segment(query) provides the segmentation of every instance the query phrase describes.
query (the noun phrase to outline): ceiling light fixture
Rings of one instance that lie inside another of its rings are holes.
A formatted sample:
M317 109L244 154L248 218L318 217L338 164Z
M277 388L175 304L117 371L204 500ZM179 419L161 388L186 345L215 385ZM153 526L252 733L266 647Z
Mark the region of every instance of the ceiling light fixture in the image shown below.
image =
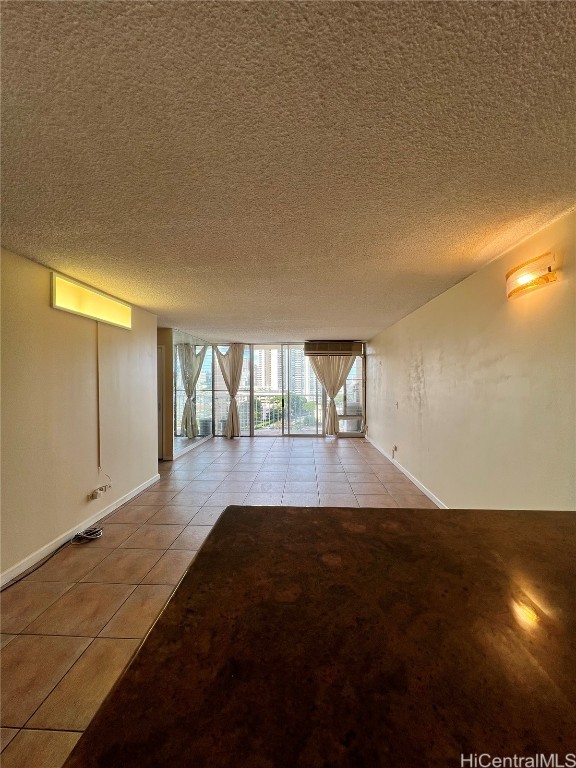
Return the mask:
M506 273L506 290L508 298L514 298L524 293L544 286L557 280L557 264L555 255L550 252L529 260L515 267Z
M52 272L51 307L127 329L131 329L132 324L131 317L131 306L71 279Z

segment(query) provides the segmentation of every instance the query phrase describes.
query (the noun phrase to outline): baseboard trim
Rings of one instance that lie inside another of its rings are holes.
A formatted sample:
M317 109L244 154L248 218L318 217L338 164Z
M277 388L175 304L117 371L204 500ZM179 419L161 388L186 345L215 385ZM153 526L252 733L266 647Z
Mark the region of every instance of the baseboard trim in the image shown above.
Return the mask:
M190 445L185 447L177 452L174 452L172 460L174 460L195 449L207 442L208 440L213 439L213 435L207 435L202 437L203 439Z
M13 566L0 574L0 587L4 587L8 583L49 556L68 540L72 538L78 531L86 529L101 519L117 509L141 493L160 479L160 474L157 474L98 512L83 520L73 527Z
M395 459L376 445L373 440L366 436L366 440L391 462L435 504L442 509L448 509L450 508L438 498L425 486L405 468Z

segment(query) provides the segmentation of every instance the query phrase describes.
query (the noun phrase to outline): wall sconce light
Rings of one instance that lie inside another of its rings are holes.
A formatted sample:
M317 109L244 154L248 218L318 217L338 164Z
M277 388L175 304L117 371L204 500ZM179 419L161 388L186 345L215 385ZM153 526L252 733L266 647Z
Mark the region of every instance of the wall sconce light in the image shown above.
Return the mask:
M524 293L544 286L557 280L557 265L556 256L549 252L525 262L507 272L506 277L506 289L508 298L514 298Z
M51 307L131 330L131 306L71 279L52 272Z

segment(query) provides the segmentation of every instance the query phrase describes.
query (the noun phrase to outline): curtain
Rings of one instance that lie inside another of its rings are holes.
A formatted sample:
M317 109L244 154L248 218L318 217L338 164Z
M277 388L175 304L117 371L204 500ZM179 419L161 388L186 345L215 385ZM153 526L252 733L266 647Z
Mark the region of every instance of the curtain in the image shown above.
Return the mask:
M325 435L338 435L338 419L336 406L334 400L340 390L343 386L355 360L355 356L329 355L324 356L310 356L310 361L318 379L326 391L329 401L327 412L325 427Z
M189 438L196 437L199 433L196 416L196 406L195 389L207 349L205 344L196 355L193 345L188 343L181 343L176 345L182 376L186 398L181 424L181 433Z
M231 399L225 431L225 436L231 439L236 436L240 436L240 426L238 409L236 399L240 381L243 364L244 348L244 343L235 343L231 344L226 354L221 353L217 346L215 348L224 380Z

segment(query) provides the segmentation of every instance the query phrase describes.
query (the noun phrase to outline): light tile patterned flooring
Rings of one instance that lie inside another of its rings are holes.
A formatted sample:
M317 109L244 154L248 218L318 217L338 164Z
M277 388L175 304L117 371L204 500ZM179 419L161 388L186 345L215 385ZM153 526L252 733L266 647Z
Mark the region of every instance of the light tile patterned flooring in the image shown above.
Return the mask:
M284 438L212 439L175 461L160 463L161 481L104 519L102 538L84 545L69 544L33 573L1 593L2 635L2 693L1 726L3 768L59 768L151 627L224 508L231 504L265 505L435 508L431 501L365 440L294 439Z

